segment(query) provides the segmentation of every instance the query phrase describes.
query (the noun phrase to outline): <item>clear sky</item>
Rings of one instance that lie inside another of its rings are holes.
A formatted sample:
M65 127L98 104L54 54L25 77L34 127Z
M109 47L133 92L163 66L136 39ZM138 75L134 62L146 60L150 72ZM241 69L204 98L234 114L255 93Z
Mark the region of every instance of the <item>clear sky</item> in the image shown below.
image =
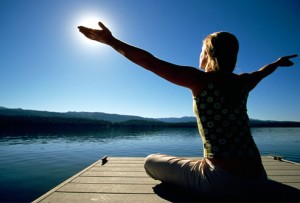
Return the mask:
M174 85L131 63L109 47L86 39L77 30L77 25L88 25L91 18L95 25L98 20L102 20L117 38L144 49L162 59L176 64L198 67L202 41L206 35L216 31L226 31L234 33L240 41L240 51L235 73L252 72L284 55L300 54L300 0L196 0L81 0L47 0L0 0L0 20L1 24L0 41L0 106L11 108L18 108L62 112L77 111L101 112L154 117L172 117L193 116L191 92L187 89ZM300 57L293 60L297 64L292 68L281 68L263 81L251 92L248 104L249 117L264 120L289 120L300 121Z

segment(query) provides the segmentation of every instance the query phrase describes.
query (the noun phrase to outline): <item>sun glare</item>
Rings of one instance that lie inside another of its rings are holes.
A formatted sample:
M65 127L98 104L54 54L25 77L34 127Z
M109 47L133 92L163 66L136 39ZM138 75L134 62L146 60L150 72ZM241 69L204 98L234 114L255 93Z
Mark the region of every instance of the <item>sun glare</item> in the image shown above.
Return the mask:
M79 22L80 25L91 28L95 29L99 29L98 22L101 20L97 17L93 16L85 16L87 17L83 17Z
M77 24L78 26L82 26L95 29L100 29L100 26L99 28L98 23L101 19L99 17L93 16L85 16L79 19ZM79 37L78 37L79 42L84 46L93 47L97 47L100 45L94 41L89 39L85 37L82 33L79 32L77 33Z
M76 26L82 26L94 29L101 29L98 24L99 21L103 22L107 27L111 29L111 24L109 20L102 16L94 14L83 14L85 15L78 16L78 17L75 23L76 23ZM81 48L86 48L90 49L93 48L97 48L101 47L101 44L87 38L81 33L78 31L76 34L75 40L80 43Z

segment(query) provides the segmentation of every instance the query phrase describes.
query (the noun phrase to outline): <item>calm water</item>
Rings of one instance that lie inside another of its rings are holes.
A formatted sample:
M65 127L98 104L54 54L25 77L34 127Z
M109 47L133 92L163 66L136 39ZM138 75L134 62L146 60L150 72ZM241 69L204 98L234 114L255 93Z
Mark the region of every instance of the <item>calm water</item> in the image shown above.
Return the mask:
M114 156L131 156L144 157L149 154L159 152L179 156L202 156L202 143L198 133L197 129L107 129L95 132L77 133L20 134L16 135L8 134L0 136L0 202L8 201L23 202L28 202L32 201L66 179L73 175L105 155ZM262 155L268 155L273 154L285 156L288 160L300 162L300 128L253 128L252 131L254 138Z

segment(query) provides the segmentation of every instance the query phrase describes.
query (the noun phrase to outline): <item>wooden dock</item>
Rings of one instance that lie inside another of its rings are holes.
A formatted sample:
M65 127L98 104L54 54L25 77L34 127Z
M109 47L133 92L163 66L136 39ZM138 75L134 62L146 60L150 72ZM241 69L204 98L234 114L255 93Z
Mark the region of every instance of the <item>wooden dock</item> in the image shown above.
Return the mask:
M144 169L144 158L134 157L108 157L108 162L103 166L101 159L88 167L51 190L34 201L34 203L41 202L64 202L78 202L82 203L89 202L143 202L184 202L195 201L194 197L184 191L164 185L159 181L154 180L148 177ZM245 201L258 201L262 200L267 201L285 201L300 202L300 164L289 162L282 160L275 160L273 157L263 156L262 159L269 178L274 182L276 187L271 189L270 195L261 200L258 196L251 200ZM202 202L209 200L200 198L196 200ZM190 157L193 159L196 157Z

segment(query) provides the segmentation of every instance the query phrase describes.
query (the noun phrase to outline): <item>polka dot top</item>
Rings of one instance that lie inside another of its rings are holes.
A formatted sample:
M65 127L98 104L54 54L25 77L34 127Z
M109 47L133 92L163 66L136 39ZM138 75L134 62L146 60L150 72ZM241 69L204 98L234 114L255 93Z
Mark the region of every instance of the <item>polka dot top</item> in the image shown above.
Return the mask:
M252 137L250 130L246 106L248 95L248 91L241 90L241 88L237 88L229 93L226 93L220 84L219 87L213 83L208 83L206 87L202 90L198 96L194 98L194 111L196 115L199 130L203 143L204 157L209 158L241 158L260 155L259 154L257 147Z

